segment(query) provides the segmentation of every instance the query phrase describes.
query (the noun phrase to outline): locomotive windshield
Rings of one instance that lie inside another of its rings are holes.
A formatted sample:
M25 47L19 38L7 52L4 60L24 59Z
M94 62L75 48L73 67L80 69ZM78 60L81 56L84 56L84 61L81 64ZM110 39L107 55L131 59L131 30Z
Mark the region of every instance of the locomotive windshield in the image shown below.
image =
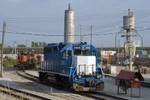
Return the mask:
M74 50L74 55L81 55L81 50Z
M92 51L92 55L92 56L96 56L96 50L92 50L91 51L91 47L89 46L84 46L86 47L82 46L83 47L79 46L75 46L73 47L74 51L74 53L73 51L74 55L79 55L90 56L91 55L90 52ZM68 56L69 56L69 55L68 54Z
M74 50L74 55L80 55L89 56L90 54L90 50ZM94 49L92 52L93 57L94 56L96 56L96 51Z
M83 55L87 56L90 55L90 51L88 50L84 50L83 53Z

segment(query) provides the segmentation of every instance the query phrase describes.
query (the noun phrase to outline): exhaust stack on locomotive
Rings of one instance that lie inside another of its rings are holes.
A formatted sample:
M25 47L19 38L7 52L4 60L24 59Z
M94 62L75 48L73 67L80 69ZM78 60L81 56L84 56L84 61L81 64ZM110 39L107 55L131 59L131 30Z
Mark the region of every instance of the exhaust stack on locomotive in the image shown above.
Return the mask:
M64 31L64 42L69 43L74 43L74 26L75 28L74 22L75 24L74 17L74 12L71 8L71 6L69 3L69 9L67 10L65 10L65 18Z

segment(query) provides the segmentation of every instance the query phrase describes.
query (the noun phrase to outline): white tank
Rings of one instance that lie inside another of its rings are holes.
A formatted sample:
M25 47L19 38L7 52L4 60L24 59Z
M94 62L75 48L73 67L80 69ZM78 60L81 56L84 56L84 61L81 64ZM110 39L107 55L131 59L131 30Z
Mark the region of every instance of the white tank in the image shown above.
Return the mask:
M131 30L134 30L135 28L135 17L133 16L123 16L123 27L125 30L129 30L131 26Z
M69 5L69 9L67 10L65 10L65 22L64 26L65 24L64 29L64 42L71 43L75 42L74 41L74 28L75 30L74 22L75 24L74 17L74 12L71 8L70 3Z

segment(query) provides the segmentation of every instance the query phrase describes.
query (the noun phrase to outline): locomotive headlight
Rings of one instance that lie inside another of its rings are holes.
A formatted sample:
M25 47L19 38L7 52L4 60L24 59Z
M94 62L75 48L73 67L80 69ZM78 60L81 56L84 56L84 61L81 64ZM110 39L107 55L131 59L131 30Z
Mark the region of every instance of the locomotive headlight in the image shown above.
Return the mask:
M78 78L81 78L81 75L78 75Z
M139 54L136 54L136 58L139 58Z
M150 54L148 56L150 59Z
M98 80L100 77L100 75L97 75Z

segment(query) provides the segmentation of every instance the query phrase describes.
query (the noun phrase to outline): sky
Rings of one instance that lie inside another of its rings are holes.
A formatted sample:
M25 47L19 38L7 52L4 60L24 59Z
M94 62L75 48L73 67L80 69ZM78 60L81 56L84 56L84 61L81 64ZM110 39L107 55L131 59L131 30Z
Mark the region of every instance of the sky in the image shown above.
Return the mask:
M6 23L5 42L5 46L13 46L14 40L19 44L26 44L26 40L29 47L32 41L38 42L55 43L64 42L64 13L67 8L68 10L68 5L70 2L72 8L75 12L75 34L78 35L80 34L80 25L82 26L81 31L83 35L83 42L90 43L90 27L93 27L92 34L93 32L92 40L92 44L97 47L101 47L102 45L105 47L111 47L115 46L115 36L120 30L123 25L123 16L127 15L128 9L129 8L134 12L135 18L135 25L136 29L140 35L143 39L144 46L150 46L150 5L150 0L0 0L0 37L2 36L3 22L4 20ZM124 32L117 36L117 40L120 40L122 46L124 44L125 38L121 38L121 34L125 34ZM139 36L134 38L134 42L141 41L141 39ZM75 42L80 42L80 37L75 35ZM1 37L0 40L1 42Z

